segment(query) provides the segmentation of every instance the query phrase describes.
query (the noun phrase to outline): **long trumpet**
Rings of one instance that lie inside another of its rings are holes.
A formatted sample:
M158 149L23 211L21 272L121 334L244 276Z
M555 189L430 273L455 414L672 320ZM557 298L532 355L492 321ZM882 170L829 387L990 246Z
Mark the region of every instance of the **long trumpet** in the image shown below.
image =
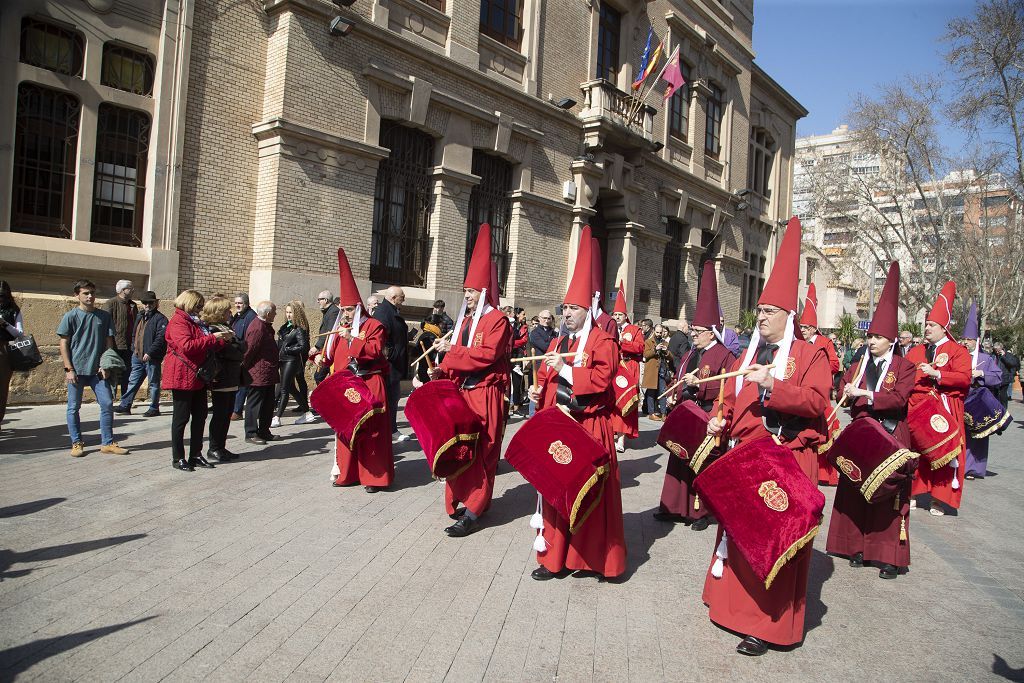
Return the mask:
M714 381L722 380L748 374L753 371L750 367L744 369L698 379L694 384L701 384ZM668 395L685 381L681 379L672 385L662 394L657 398L661 399ZM762 366L765 369L771 369L775 367L774 363Z

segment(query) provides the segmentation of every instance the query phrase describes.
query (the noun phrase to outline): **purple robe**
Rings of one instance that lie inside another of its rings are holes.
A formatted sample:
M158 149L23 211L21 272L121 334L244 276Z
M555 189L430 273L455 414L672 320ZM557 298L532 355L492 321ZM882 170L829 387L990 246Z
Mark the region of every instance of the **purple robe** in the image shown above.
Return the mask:
M738 336L734 330L726 326L723 331L723 342L725 347L734 355L739 356L740 344Z
M986 474L989 446L988 437L978 439L968 436L967 441L966 466L965 476L972 476L976 478L984 478ZM1002 373L995 359L990 355L979 351L976 369L980 370L984 373L982 377L973 378L972 386L984 386L997 393L1002 380Z

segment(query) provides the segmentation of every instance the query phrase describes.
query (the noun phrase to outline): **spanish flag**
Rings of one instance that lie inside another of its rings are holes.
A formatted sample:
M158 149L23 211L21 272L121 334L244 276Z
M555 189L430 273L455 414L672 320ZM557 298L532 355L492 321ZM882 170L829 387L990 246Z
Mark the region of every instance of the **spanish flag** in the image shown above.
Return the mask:
M657 46L651 54L651 46L653 35L653 27L650 27L646 44L638 70L639 74L638 78L632 83L632 90L639 90L642 86L647 78L655 69L660 59L663 47L663 43L660 39Z

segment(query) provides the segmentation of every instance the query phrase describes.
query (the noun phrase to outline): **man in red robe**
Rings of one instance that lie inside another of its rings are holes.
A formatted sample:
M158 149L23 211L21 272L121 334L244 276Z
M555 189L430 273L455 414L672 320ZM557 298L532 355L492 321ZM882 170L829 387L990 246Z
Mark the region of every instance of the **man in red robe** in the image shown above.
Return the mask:
M868 351L862 363L851 366L842 379L839 392L845 397L854 420L875 419L905 448L910 448L910 433L906 423L907 407L915 381L916 369L913 364L894 352L898 329L899 262L893 261L867 334ZM917 464L915 458L904 465L904 471L910 475L894 499L868 503L860 491L860 485L841 475L835 497L826 547L826 552L847 557L851 566L860 567L869 562L879 566L879 576L884 579L896 579L900 569L910 565L909 524L909 506L912 475Z
M384 352L387 331L381 323L365 314L362 309L361 298L344 251L339 248L338 255L340 281L339 306L340 312L335 327L336 333L329 336L322 353L315 356L313 361L320 367L331 367L333 373L348 369L365 381L372 394L386 406L386 380L390 367ZM336 437L336 453L333 486L340 487L362 484L367 492L374 493L392 484L395 474L389 415L385 410L370 417L361 427L353 450L340 438Z
M943 288L926 319L924 331L925 343L914 347L907 352L906 358L918 368L909 405L911 411L928 394L938 395L951 414L959 431L961 446L958 456L947 465L933 471L925 458L920 458L917 477L912 488L912 496L931 493L931 514L938 516L944 515L943 503L957 510L960 506L966 462L966 444L964 420L964 402L972 380L972 361L970 353L964 347L952 340L948 334L956 288L954 281L949 281Z
M537 401L540 409L560 404L568 407L571 416L600 441L610 454L610 472L600 501L576 534L570 533L568 521L560 517L553 506L544 500L542 512L544 525L543 536L546 550L538 553L539 567L532 572L533 579L544 580L562 576L573 570L595 572L606 579L617 577L626 570L626 554L619 473L611 421L614 402L612 382L619 360L618 346L612 338L594 325L591 313L590 266L590 228L585 225L573 277L563 304L563 328L551 345L538 374L538 384L531 388L531 400ZM559 353L575 352L575 356L563 359Z
M620 280L618 294L612 316L617 325L620 356L620 363L625 367L627 378L634 386L639 387L639 372L644 350L645 338L641 328L629 321L623 284ZM639 400L627 416L623 416L617 408L612 415L613 430L616 434L616 451L622 453L625 449L625 438L635 439L639 436L638 424L639 412Z
M800 321L800 329L803 339L810 344L821 347L825 350L834 380L841 371L840 362L833 342L826 336L820 333L818 326L817 311L818 303L815 286L812 282L809 287ZM837 471L825 454L830 443L826 443L819 448L818 459L818 471L817 480L820 485L836 486L839 479ZM832 437L839 433L839 421L835 419L828 425L829 431L827 441L830 442ZM828 407L830 414L832 406Z
M672 405L686 401L694 402L706 412L710 412L721 389L721 382L706 382L698 384L697 380L726 372L735 360L735 356L724 346L722 336L716 276L713 262L707 261L704 266L694 317L689 327L693 343L680 362L680 371L683 382L668 401ZM687 461L670 454L667 467L658 512L653 516L660 521L680 521L691 525L691 530L704 531L712 520L706 507L702 505L693 487L694 473Z
M450 340L437 339L432 347L436 352L445 354L442 362L431 371L432 379L451 379L459 385L463 397L468 405L481 419L484 429L477 442L476 456L472 464L456 477L445 479L445 504L448 515L458 521L444 530L451 537L465 537L478 528L480 518L490 506L505 423L505 397L509 388L512 344L512 328L507 318L498 308L497 281L492 281L491 246L491 233L489 224L482 224L479 230L464 284L464 303Z
M727 384L722 418L710 418L708 434L717 435L727 431L734 446L771 435L792 451L799 465L811 482L817 474L817 448L824 437L824 418L829 402L831 375L825 351L794 337L799 273L800 223L795 217L790 220L770 276L758 302L757 326L745 355L733 364L733 369L748 371ZM703 596L713 623L746 636L736 650L751 657L766 653L768 643L784 646L799 644L804 637L804 615L812 543L807 543L782 568L767 590L731 540L727 540L727 558L721 578L715 578L709 565ZM722 531L720 527L716 546L721 543Z

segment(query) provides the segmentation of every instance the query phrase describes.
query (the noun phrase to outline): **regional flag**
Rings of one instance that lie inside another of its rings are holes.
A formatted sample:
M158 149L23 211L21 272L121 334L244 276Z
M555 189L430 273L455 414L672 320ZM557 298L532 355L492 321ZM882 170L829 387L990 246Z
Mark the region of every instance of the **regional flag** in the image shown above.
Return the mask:
M639 90L645 81L657 66L662 52L663 44L660 40L652 55L651 50L651 46L653 35L653 27L650 27L646 44L638 70L639 76L632 84L632 90Z
M681 87L685 84L685 80L682 74L679 58L679 48L677 47L672 54L662 74L661 78L669 84L663 97L667 100Z

